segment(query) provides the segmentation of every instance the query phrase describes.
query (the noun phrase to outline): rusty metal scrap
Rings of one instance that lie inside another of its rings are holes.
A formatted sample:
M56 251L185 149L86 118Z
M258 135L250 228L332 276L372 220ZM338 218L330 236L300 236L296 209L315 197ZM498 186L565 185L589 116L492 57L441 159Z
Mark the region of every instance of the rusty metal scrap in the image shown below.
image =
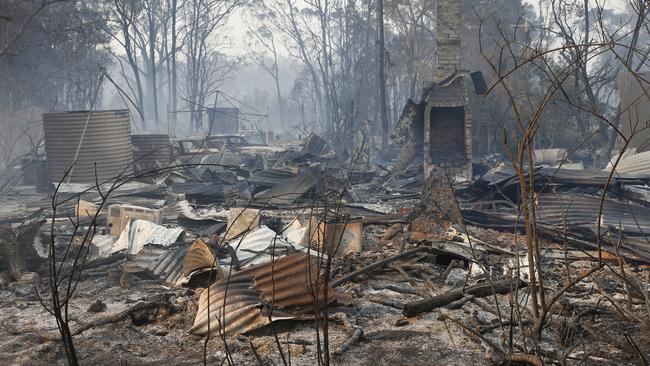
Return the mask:
M214 255L208 244L204 242L200 237L193 243L187 251L183 264L183 272L185 276L188 276L195 271L207 268L210 268L216 264Z
M260 328L276 320L297 318L306 319L313 317L315 309L324 306L325 291L327 288L327 302L333 302L336 292L330 287L326 288L319 275L318 259L303 252L289 256L280 258L274 261L254 266L212 284L209 289L203 292L200 297L198 311L190 333L205 335L209 333L221 332L226 335L236 335ZM210 326L208 332L208 295L209 299Z

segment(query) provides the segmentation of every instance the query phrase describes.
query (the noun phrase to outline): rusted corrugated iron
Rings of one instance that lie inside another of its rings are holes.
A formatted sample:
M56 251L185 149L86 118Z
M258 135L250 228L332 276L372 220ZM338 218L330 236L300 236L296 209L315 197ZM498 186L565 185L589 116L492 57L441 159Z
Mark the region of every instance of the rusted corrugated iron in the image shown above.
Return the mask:
M216 264L214 255L208 244L204 242L200 237L191 245L186 254L183 265L183 272L185 276L189 276L191 273L201 269L210 268Z
M49 179L55 182L60 181L68 169L75 163L68 182L79 183L95 183L97 178L101 182L123 173L128 174L132 172L132 151L130 134L130 115L128 110L106 110L104 111L92 111L88 120L89 111L83 111L43 114L43 123ZM79 147L76 163L75 156Z
M210 299L210 333L221 332L226 335L241 334L265 326L276 320L282 319L301 318L305 319L314 317L315 304L323 307L326 288L322 280L319 280L319 267L317 258L304 253L300 253L280 258L272 262L254 266L212 284L200 297L198 311L190 332L201 335L208 335L208 292ZM334 301L335 292L330 286L327 293L327 302Z

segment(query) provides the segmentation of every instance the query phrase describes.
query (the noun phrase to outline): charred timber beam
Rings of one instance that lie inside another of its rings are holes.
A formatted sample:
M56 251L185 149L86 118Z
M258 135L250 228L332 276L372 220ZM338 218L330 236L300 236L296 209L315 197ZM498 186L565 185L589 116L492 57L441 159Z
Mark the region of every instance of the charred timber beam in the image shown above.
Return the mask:
M506 294L518 288L523 288L527 286L527 283L521 280L515 280L505 279L507 280L495 281L477 285L458 290L451 291L431 298L411 302L406 304L403 310L403 314L408 317L412 317L425 312L441 307L445 306L462 299L466 296L472 296L476 298L484 297L496 294Z

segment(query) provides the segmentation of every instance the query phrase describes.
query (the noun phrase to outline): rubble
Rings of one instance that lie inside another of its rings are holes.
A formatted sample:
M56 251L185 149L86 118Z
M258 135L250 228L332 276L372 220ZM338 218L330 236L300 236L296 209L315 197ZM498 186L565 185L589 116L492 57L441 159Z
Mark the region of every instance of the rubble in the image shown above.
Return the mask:
M435 353L448 362L489 363L492 360L524 355L504 352L502 334L528 337L536 323L522 314L521 323L507 318L524 307L530 292L529 262L522 237L517 173L505 163L473 181L458 179L432 165L427 174L416 158L403 167L348 171L349 160L339 157L314 135L301 150L259 154L262 163L249 164L251 156L237 156L236 147L229 156L215 138L207 149L196 149L208 165L165 170L159 163L155 173L116 188L104 201L100 192L108 192L110 185L61 184L56 218L50 208L36 212L29 207L47 207L48 193L30 193L35 204L8 206L20 200L6 195L7 207L20 207L20 214L34 212L30 219L0 218L6 221L1 271L8 278L0 285L0 302L10 307L0 321L26 310L29 314L44 314L33 289L43 292L48 275L46 261L51 248L64 268L77 253L89 253L73 299L71 312L84 320L70 320L74 338L86 360L106 352L126 355L134 362L202 362L203 342L208 341L208 360L223 359L227 351L243 363L277 358L276 334L285 347L285 336L295 364L312 364L322 338L315 334L327 320L331 356L335 363L355 363L358 358L390 359L393 364L432 362ZM558 290L567 284L567 279L589 272L599 258L632 278L626 288L603 272L593 272L549 307L556 315L545 326L540 347L555 350L552 340L558 333L553 323L559 316L607 332L605 324L589 324L574 319L571 312L589 312L599 288L611 299L597 310L604 323L616 319L616 304L632 303L632 319L643 305L649 248L645 233L650 229L647 189L650 177L635 170L614 174L599 216L602 190L610 171L570 170L545 166L534 168L533 186L547 288ZM19 323L16 326L34 334L45 334L44 342L57 339L55 323ZM599 348L627 349L609 343L582 344L597 353ZM54 246L50 247L49 224L54 223ZM86 242L82 235L87 227L96 229ZM183 351L171 355L166 349L171 346ZM27 347L39 347L40 342L25 341ZM43 351L59 361L62 354ZM598 236L602 247L610 253L598 253ZM633 359L620 353L610 359ZM646 334L636 327L635 340ZM546 360L555 360L547 354L535 355ZM8 340L21 332L3 334Z
M0 365L340 365L648 365L650 356L650 52L649 1L613 2L589 1L412 1L131 1L1 0L0 5L0 328Z

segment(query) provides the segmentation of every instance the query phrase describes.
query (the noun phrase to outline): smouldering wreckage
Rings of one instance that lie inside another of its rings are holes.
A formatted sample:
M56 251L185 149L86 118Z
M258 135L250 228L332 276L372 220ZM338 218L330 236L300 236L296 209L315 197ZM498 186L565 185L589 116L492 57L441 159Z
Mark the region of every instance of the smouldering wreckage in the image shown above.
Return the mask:
M446 317L463 306L476 306L481 313L473 320L482 335L498 329L492 298L507 302L525 298L527 289L526 255L517 245L517 233L523 230L515 173L505 165L498 166L479 179L454 186L444 178L438 190L458 197L460 222L428 210L431 202L420 201L425 179L422 167L414 165L396 172L368 170L366 166L354 166L354 157L338 157L320 140L313 136L303 149L256 155L231 154L227 164L220 164L223 153L208 150L198 159L205 164L188 164L172 169L174 161L147 161L147 168L157 172L121 186L108 197L101 197L93 184L60 184L56 199L67 202L58 207L57 217L42 209L19 221L5 213L1 268L19 281L9 287L27 293L25 283L39 285L30 272L45 276L50 220L54 220L55 252L64 259L62 243L74 235L69 223L73 216L82 225L90 225L96 213L99 231L83 249L89 253L83 278L110 280L103 288L136 293L145 290L149 294L189 291L189 303L180 312L192 318L185 323L183 334L233 339L242 334L254 335L291 320L322 327L322 314L344 326L343 337L334 353L342 357L354 342L383 339L378 335L395 328L395 335L410 327L440 327L441 321L426 314L436 312ZM611 172L542 167L535 169L537 229L550 241L542 256L550 263L592 261L599 245L629 263L647 263L650 251L646 230L650 228L649 194L650 164L640 164L647 152L625 158L613 176L601 210L601 194ZM31 212L16 195L6 194L4 199L13 211ZM31 192L30 207L47 207L49 196ZM124 317L107 316L91 324L101 324ZM139 315L131 317L133 324L146 324ZM431 359L412 355L412 363ZM450 196L429 194L432 200ZM435 207L450 205L435 201ZM146 317L154 325L156 317ZM500 345L494 352L504 352Z
M325 182L341 184L345 178L342 168L349 163L338 158L327 158L327 179L318 165L326 160L320 157L329 151L323 139L313 135L302 150L277 153L255 158L218 146L213 149L197 150L192 157L199 164L188 164L179 169L159 169L158 174L144 174L139 181L124 184L108 197L102 196L110 184L99 185L74 183L58 183L55 199L64 203L57 207L59 217L49 218L55 221L56 248L73 233L66 221L72 216L80 225L97 225L101 228L86 247L90 264L126 254L121 285L130 274L146 273L168 286L190 286L194 278L215 281L215 296L219 295L220 281L233 281L232 296L236 300L240 289L250 296L251 291L261 291L246 302L227 299L229 311L241 312L240 307L251 307L262 314L262 304L274 304L277 294L265 287L267 277L274 280L283 275L282 264L289 260L290 268L286 275L299 282L279 282L289 291L286 299L280 299L273 319L288 318L297 311L296 306L304 308L294 315L303 318L310 313L305 299L319 300L319 296L311 296L314 286L328 288L320 279L325 251L338 255L361 251L363 219L384 218L388 215L367 208L339 204L331 207L313 206L326 194L339 194L335 189L325 187ZM15 238L2 254L13 276L19 277L23 267L16 267L35 255L11 252L26 247L38 251L42 262L47 254L45 228L42 221L35 226L32 222L19 223L17 232L28 231L28 238ZM160 152L162 137L155 135L150 138L134 138L135 151L143 160L136 160L136 172L174 164ZM290 208L301 205L302 215L285 221L262 214L261 208L270 211ZM235 333L247 331L266 324L264 320L235 329ZM375 178L376 174L362 174L353 179L366 182ZM154 160L145 153L147 147L156 152ZM264 163L269 169L260 169L260 164L249 164L253 160ZM192 328L195 333L206 333L197 325ZM333 289L327 292L329 301L335 298ZM302 293L291 292L302 284ZM224 323L222 327L230 333L232 328ZM180 154L180 163L189 156ZM299 266L302 262L309 264L308 268ZM389 214L388 223L396 219ZM296 296L298 303L290 302ZM197 324L202 322L198 313ZM279 291L275 283L270 286ZM45 205L45 195L40 200Z
M595 250L598 244L611 251L625 253L626 258L647 262L650 257L650 244L648 236L650 228L650 209L646 194L650 180L650 165L643 171L628 173L627 162L623 160L610 179L610 171L573 170L560 168L541 167L534 170L536 225L541 232L562 241L566 240L579 247ZM458 191L458 195L463 201L463 217L468 224L497 229L522 230L524 224L520 212L518 196L519 183L513 170L501 165L489 172L471 186ZM605 196L602 189L608 187ZM634 156L635 161L641 157Z

